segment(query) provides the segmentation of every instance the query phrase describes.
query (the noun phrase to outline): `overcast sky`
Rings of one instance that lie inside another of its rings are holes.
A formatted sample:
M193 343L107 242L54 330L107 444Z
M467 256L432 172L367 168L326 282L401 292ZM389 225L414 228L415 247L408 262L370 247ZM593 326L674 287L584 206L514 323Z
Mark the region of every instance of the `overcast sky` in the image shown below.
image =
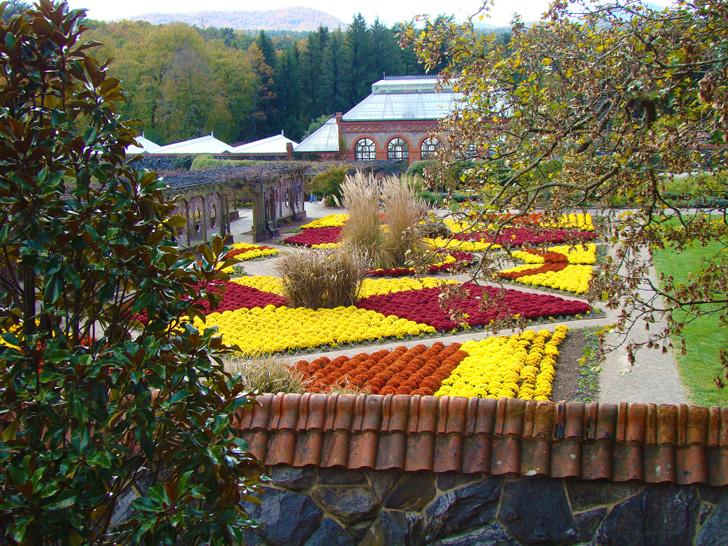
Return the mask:
M303 6L313 8L330 14L349 24L356 13L361 13L369 24L377 17L388 26L395 23L409 20L415 15L424 13L433 16L441 14L454 15L460 20L477 12L482 3L478 0L418 0L407 2L399 2L395 0L366 0L357 2L344 0L268 0L264 2L248 0L207 0L203 2L196 0L124 0L120 1L102 0L68 0L71 8L86 8L91 19L111 20L127 18L136 15L153 12L237 11L260 10L270 10L295 6ZM537 20L548 5L548 0L496 0L492 20L485 21L499 26L509 24L514 12L520 13L525 21Z

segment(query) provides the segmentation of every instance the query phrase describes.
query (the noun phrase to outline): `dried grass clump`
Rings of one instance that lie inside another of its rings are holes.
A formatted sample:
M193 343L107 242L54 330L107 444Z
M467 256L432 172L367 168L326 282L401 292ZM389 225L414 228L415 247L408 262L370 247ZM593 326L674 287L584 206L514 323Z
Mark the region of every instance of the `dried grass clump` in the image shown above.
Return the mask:
M429 210L428 205L419 197L413 180L391 176L383 178L382 185L382 195L387 226L384 236L383 251L396 266L405 265L409 258L411 253L421 253L423 248L422 233L419 227L419 222L426 217Z
M255 358L236 358L225 362L225 369L233 375L238 375L241 381L252 391L263 393L305 393L310 381L304 378L303 374L287 364L281 356L266 356Z
M283 295L290 300L290 307L301 307L313 309L353 305L358 299L362 280L370 266L366 258L354 248L345 245L340 249L302 250L294 251L287 255L279 265L278 270L282 277Z
M373 267L378 268L400 267L417 261L417 256L422 254L422 234L419 223L427 214L429 208L425 202L418 197L415 185L412 179L389 176L378 182L371 176L358 172L353 176L348 176L342 185L343 203L350 216L342 231L342 239L368 257ZM387 225L382 226L382 211Z
M343 205L349 215L349 218L343 228L341 236L343 241L348 245L356 249L361 254L367 256L373 267L389 267L388 260L383 254L383 247L384 235L381 228L380 213L380 191L377 183L371 175L364 175L358 171L353 175L348 175L342 185Z

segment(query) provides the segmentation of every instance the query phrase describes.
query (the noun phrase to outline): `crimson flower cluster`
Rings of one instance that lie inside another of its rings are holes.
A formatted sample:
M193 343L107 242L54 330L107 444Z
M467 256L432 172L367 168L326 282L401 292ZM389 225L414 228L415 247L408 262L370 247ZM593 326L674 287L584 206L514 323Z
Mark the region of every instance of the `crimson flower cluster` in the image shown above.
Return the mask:
M491 241L504 247L519 247L525 244L535 245L548 244L570 244L583 243L593 239L597 236L592 232L586 232L573 230L553 229L547 229L542 231L538 231L528 227L515 227L503 229L496 238L492 232L484 231L478 231L465 233L461 233L453 235L454 239L465 241Z
M430 274L448 270L457 265L461 266L470 264L474 258L471 253L456 251L448 251L441 253L444 260L446 256L452 256L456 262L444 262L437 264L430 265L427 270ZM415 272L415 268L409 267L403 267L401 268L373 269L368 271L368 275L373 277L382 276L392 277L413 275Z
M284 243L292 245L308 247L315 245L330 243L336 243L341 241L341 226L335 226L331 227L313 228L303 230L301 233L287 238L283 240Z
M362 300L355 305L360 308L377 311L385 315L394 315L430 325L440 331L451 331L465 324L471 327L485 326L494 320L503 319L517 315L532 319L580 314L588 312L590 308L588 303L575 300L567 300L558 296L523 292L517 290L482 287L472 283L464 283L460 289L458 298L447 303L444 309L441 305L442 289L438 287L371 296ZM454 320L451 316L460 316L461 320Z
M244 308L251 309L255 307L263 308L270 304L279 307L286 305L289 301L281 295L266 292L250 287L233 282L223 282L208 286L208 291L220 292L223 284L225 287L223 298L214 312L222 312ZM208 301L204 300L200 303L204 308L204 314L208 314L211 312Z

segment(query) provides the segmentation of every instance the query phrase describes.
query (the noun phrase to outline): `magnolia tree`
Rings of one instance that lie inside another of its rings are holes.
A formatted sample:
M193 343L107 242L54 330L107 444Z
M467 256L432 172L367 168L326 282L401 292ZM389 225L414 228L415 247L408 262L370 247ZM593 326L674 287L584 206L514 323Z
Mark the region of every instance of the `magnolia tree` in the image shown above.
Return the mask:
M231 428L238 409L248 403L243 386L223 370L221 356L228 350L212 330L193 329L190 318L202 315L202 299L215 306L220 296L206 287L218 279L224 248L219 238L200 250L200 262L191 254L181 255L173 241L180 218L169 217L174 205L163 199L163 184L155 174L136 172L124 149L134 142L135 132L117 118L115 106L124 96L117 80L107 75L107 67L88 54L95 44L82 42L84 12L68 10L67 4L42 0L33 8L0 24L0 344L0 542L16 544L228 544L241 541L243 531L250 523L238 503L255 487L257 466Z
M655 11L635 1L580 2L555 1L543 19L529 28L516 19L509 40L490 34L475 33L471 22L418 32L413 25L403 33L403 41L413 41L422 60L432 67L440 61L440 44L449 42L450 63L441 75L465 98L443 125L451 147L440 156L445 164L470 156L477 160L461 179L478 190L485 204L481 212L511 210L515 215L490 218L501 230L538 206L544 206L547 219L618 200L633 208L618 221L604 226L604 233L616 248L593 282L592 297L605 299L611 308L623 307L618 327L623 331L640 318L652 323L659 314L666 314L668 330L653 334L648 346L669 345L670 335L679 334L686 323L705 313L718 314L723 324L728 316L728 254L719 251L687 284L677 285L669 275L654 284L647 275L651 249L670 246L676 250L717 240L728 249L728 233L725 206L697 211L681 208L672 187L675 175L706 173L702 194L727 198L726 143L728 116L728 3L720 0L683 1L664 11ZM485 258L480 273L490 278L492 262ZM723 365L728 367L728 353L722 352Z

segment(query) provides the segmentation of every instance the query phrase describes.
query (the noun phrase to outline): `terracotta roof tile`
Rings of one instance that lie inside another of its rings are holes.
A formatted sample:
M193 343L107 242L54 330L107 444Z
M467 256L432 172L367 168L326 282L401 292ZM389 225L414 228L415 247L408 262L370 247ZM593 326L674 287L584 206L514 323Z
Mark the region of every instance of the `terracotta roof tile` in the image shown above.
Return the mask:
M728 484L728 450L724 449L721 450L717 449L708 451L708 467L709 483L716 485L724 485Z
M684 404L678 405L677 427L676 425L677 439L677 443L680 445L684 445L687 443L688 423L688 406Z
M468 474L481 472L486 468L490 468L492 441L490 437L483 435L465 436L463 443L463 462L461 472Z
M264 394L256 398L257 404L239 411L237 424L252 453L266 465L286 464L298 467L307 466L385 469L416 471L483 473L497 475L526 475L659 483L728 485L728 408L623 403L613 404L552 403L511 399L490 399L387 395Z
M521 464L521 438L516 436L494 437L490 469L490 474L497 475L519 475Z
M676 448L676 483L681 484L687 484L704 483L708 482L707 467L707 459L704 445L689 445Z
M379 445L379 440L378 433L373 431L362 431L352 435L350 442L350 451L348 468L354 469L369 468L376 468L376 463L377 449Z
M656 444L677 444L678 438L677 421L678 423L678 410L677 406L671 405L660 405L657 409L657 425Z
M592 443L586 443L582 445L582 471L581 478L586 480L601 479L612 480L612 442L605 440L599 440Z
M402 433L392 433L386 432L381 435L378 448L377 459L375 469L392 469L394 468L403 469L405 465L406 445L406 435Z
M612 463L613 467L612 480L616 482L623 482L633 480L644 480L643 462L642 445L625 443L614 443L612 447Z
M521 443L521 463L520 474L527 476L551 476L551 447L549 441L545 439L524 439Z
M597 413L597 418L595 436L595 440L615 440L616 436L618 411L618 406L614 404L600 404Z
M435 436L431 433L422 433L414 432L407 435L405 462L404 470L408 471L433 470L435 461ZM440 459L445 459L447 456L441 456Z
M551 459L551 476L557 478L577 478L582 476L582 455L581 442L573 438L568 438L562 442L554 443L551 447L550 451Z

